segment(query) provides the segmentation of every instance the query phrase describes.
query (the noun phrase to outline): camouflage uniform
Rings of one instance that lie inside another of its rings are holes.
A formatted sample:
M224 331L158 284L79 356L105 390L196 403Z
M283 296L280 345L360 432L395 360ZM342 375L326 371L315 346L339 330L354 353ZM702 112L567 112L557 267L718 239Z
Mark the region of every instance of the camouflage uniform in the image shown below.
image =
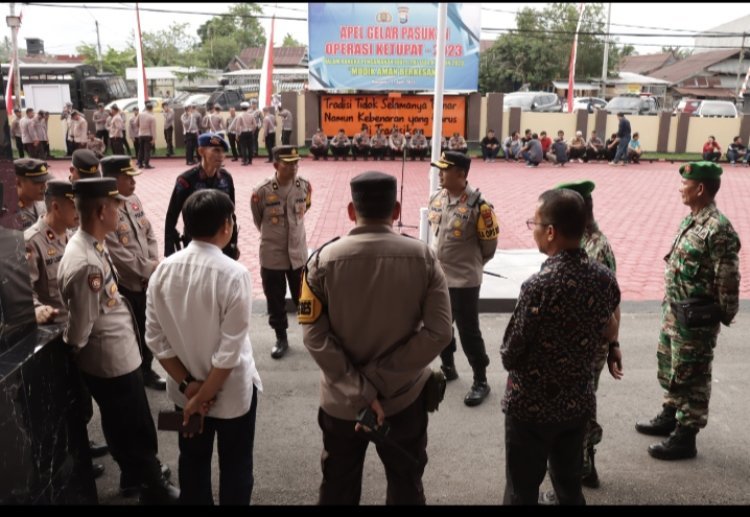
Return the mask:
M739 284L740 280L739 261L740 240L731 223L717 208L713 201L696 215L690 214L682 222L669 254L665 256L665 295L662 307L662 325L657 352L659 382L665 392L664 405L675 407L677 421L681 426L694 429L706 427L711 386L711 365L718 334L720 329L718 324L708 327L686 328L677 321L669 306L671 302L697 297L710 297L717 301L721 309L721 322L729 326L738 310Z

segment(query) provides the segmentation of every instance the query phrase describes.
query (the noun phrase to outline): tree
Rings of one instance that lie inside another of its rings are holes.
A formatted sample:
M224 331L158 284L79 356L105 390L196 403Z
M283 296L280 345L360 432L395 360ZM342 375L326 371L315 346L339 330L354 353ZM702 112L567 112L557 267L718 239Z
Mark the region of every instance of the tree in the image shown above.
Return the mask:
M211 68L223 69L235 55L239 55L243 48L265 46L266 39L263 29L258 20L257 15L263 12L257 4L251 3L242 3L233 5L226 14L213 17L198 28L197 33L200 39L200 43L198 53L200 62Z
M143 32L142 39L143 58L145 66L195 66L197 61L194 49L197 42L195 37L187 33L187 23L172 23L168 29L154 32Z
M676 46L665 46L661 48L661 53L669 53L669 52L673 53L675 57L679 60L685 59L690 56L694 53L694 48L688 48Z
M298 41L293 37L291 33L287 33L283 40L282 47L299 47L304 46L303 44Z
M109 72L124 77L126 68L136 66L135 49L131 46L121 52L109 47L102 57L102 67L104 72ZM98 57L96 45L83 43L76 47L76 53L84 58L84 62L98 67Z

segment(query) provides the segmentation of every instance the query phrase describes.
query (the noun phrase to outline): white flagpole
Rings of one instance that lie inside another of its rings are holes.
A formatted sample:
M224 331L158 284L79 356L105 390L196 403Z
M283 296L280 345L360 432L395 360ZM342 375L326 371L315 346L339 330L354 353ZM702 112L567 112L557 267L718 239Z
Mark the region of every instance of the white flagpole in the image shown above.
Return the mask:
M142 38L138 3L136 3L136 33L137 39L135 47L136 51L137 67L138 72L136 77L138 103L139 111L143 111L145 108L145 104L148 99L147 82L143 58L142 42Z

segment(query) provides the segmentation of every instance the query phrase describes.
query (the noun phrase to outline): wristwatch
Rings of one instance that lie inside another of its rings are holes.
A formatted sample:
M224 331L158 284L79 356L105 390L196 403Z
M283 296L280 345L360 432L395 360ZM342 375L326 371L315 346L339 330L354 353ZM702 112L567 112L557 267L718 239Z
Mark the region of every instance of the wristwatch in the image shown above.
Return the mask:
M196 379L189 373L188 373L184 380L180 383L178 388L180 392L184 394L187 388L190 383L196 381Z

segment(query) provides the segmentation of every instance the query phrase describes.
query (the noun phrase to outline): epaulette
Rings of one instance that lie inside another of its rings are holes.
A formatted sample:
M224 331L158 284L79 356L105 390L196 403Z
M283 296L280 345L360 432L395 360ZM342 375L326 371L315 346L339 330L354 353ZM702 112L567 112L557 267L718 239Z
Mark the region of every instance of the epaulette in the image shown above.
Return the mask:
M326 242L318 248L311 253L306 262L304 268L307 269L307 266L312 258L316 256L316 268L319 264L319 255L322 250L327 246L341 238L337 236L332 239Z
M475 189L468 198L466 202L468 206L472 207L478 205L480 205L483 200L482 201L481 193L479 189Z
M266 178L260 182L255 186L254 190L257 191L265 186L270 184L274 181L274 177L272 176L267 178Z

